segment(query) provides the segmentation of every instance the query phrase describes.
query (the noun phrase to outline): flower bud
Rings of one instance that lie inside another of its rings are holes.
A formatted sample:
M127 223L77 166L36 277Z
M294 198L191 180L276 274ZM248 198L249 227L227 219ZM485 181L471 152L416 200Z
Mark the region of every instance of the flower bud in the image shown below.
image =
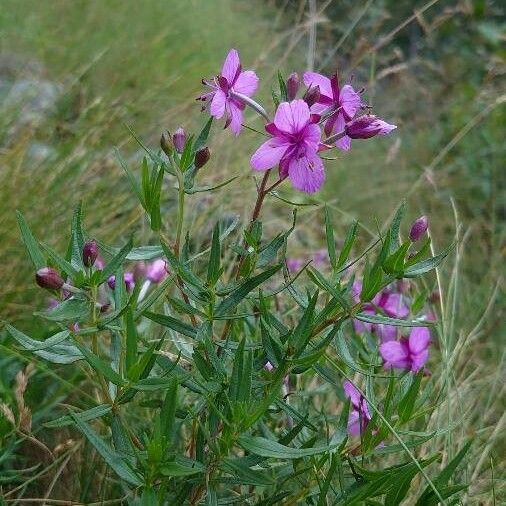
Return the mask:
M184 129L182 128L178 128L174 133L172 137L172 139L173 145L177 153L181 153L185 150L184 149L187 139L186 133Z
M207 146L198 150L195 154L195 165L196 169L199 169L203 167L209 160L211 155L210 152L209 148Z
M350 121L345 127L345 131L346 135L353 139L367 139L379 135L386 135L396 128L396 126L389 124L373 115L364 115Z
M415 242L422 238L426 232L428 228L428 220L427 216L423 215L414 221L412 225L410 230L409 237L412 242Z
M303 98L303 99L307 104L310 107L316 103L317 103L320 98L320 90L319 86L314 86L316 87L310 87L305 94Z
M36 273L36 283L41 287L47 289L59 289L64 285L64 281L60 275L57 271L49 267L45 267L40 269Z
M300 80L298 74L296 73L292 73L287 80L286 84L287 92L287 97L289 101L290 101L294 100L298 92L300 84Z
M161 148L167 156L170 156L173 147L172 144L169 132L167 131L162 133L160 141L160 146Z
M94 239L86 241L83 247L83 253L82 251L83 261L85 267L92 267L95 263L98 256L98 246L96 241Z

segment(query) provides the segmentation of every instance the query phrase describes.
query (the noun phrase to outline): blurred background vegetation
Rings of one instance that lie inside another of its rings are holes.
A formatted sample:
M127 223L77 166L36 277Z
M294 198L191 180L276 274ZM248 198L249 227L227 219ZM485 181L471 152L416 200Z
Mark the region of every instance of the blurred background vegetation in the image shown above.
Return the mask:
M181 125L190 130L204 122L195 99L201 89L200 78L215 75L229 47L238 48L245 68L256 68L264 86L259 99L268 99L278 67L284 75L310 67L328 72L338 68L342 79L366 87L365 98L380 116L399 126L394 136L363 143L356 141L351 151L327 163L327 182L321 195L305 198L283 189L287 197L309 205L301 208L301 227L292 246L294 255L305 255L321 245L321 228L315 218L324 201L334 210L338 236L354 218L361 221L365 245L403 197L407 197L411 215L428 214L437 250L451 242L458 228L461 246L440 272L444 299L451 309L453 343L465 341L465 359L455 374L455 381L478 371L464 391L470 400L487 390L488 398L467 412L464 431L482 436L483 448L477 448L471 475L490 467L489 456L504 428L504 314L503 281L505 205L505 34L504 2L488 0L365 0L276 0L143 0L51 0L2 0L0 18L0 317L20 325L26 332L40 333L38 320L29 315L48 302L36 285L15 224L15 209L22 210L38 238L60 247L76 202L83 199L86 226L90 234L113 243L123 235L142 226L142 214L135 204L113 152L115 146L134 168L142 154L125 126L131 127L148 145L156 146L161 132ZM213 157L206 169L209 180L218 181L236 174L244 181L203 199L202 224L211 213L231 211L246 215L254 189L247 146L259 144L254 134L238 150L230 135L215 126ZM39 373L46 379L27 391L28 401L42 418L65 388L54 386L51 399L40 394L52 381L47 371ZM18 364L3 344L1 349L0 395L8 398ZM291 210L272 202L265 221L288 223ZM474 491L477 495L489 487L489 474ZM170 218L172 195L167 191L167 222Z

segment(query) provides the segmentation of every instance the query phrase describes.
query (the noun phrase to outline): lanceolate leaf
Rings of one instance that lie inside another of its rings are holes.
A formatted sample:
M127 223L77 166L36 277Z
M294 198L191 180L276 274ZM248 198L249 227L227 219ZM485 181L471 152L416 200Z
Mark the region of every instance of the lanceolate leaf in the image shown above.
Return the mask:
M101 437L92 430L90 426L83 421L74 414L70 414L71 417L76 425L102 457L118 476L132 485L136 486L140 486L142 482L135 472L131 468L125 459L108 445Z
M113 383L117 385L123 385L127 382L104 361L90 351L84 346L77 342L76 345L81 352L85 359L90 365L93 369L101 373L107 379Z
M383 324L395 326L408 327L429 327L435 324L434 322L426 321L406 320L393 318L381 315L372 315L364 313L359 313L355 315L356 320L357 319L364 322L376 324Z
M268 457L282 459L296 459L304 457L311 456L332 451L337 445L327 446L322 446L310 448L293 448L285 446L275 441L261 437L244 436L240 436L238 442L241 447L250 452L263 457Z
M51 428L59 428L70 425L74 424L74 416L84 422L96 419L101 417L107 414L112 410L112 406L109 404L103 404L80 412L72 413L73 417L70 415L65 415L54 420L44 423L44 426Z
M130 238L126 245L121 249L105 267L102 272L99 282L99 284L105 282L111 275L115 274L116 271L122 264L131 250L132 248L132 238Z
M37 242L32 233L21 212L16 211L16 215L18 223L21 233L23 241L31 259L36 269L40 269L46 265L46 262L44 256L41 251Z
M191 326L185 323L170 316L166 315L153 313L146 310L143 314L145 316L149 319L161 325L171 329L182 334L192 338L196 338L197 333L195 329Z
M456 244L452 244L444 251L438 255L423 261L411 265L404 270L403 276L409 278L413 277L417 277L434 269L440 265L441 263L452 250Z

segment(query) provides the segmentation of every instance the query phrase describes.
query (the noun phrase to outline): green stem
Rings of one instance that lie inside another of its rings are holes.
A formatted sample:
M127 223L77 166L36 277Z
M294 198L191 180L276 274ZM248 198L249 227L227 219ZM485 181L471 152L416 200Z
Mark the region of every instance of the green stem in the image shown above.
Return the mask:
M174 247L175 253L178 258L179 256L179 252L183 227L184 215L184 204L185 196L183 175L180 169L177 167L176 173L178 181L178 213L177 218L176 241Z

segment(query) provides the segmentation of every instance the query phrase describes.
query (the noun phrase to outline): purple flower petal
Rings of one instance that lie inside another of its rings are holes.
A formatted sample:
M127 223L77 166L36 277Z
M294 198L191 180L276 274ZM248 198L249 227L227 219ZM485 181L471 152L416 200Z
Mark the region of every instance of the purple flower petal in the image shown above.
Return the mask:
M288 170L290 179L294 187L299 190L309 193L313 193L320 189L325 179L325 176L323 164L317 154L306 153L306 156L298 158L295 157L291 159Z
M411 370L414 372L418 372L424 366L428 359L429 355L429 351L430 350L426 349L419 353L411 356Z
M431 338L429 329L426 327L413 327L410 333L409 338L409 348L410 352L414 355L418 354L427 349L430 343Z
M210 114L218 119L222 118L225 113L225 108L227 100L225 93L222 90L218 89L214 94L211 104L210 109Z
M230 124L231 130L235 136L239 135L242 128L243 114L242 110L233 102L230 101L228 105L228 112L230 116Z
M250 162L253 169L263 171L270 169L279 163L289 146L284 139L277 137L273 137L261 145L253 155Z
M376 324L373 329L380 339L382 343L391 341L395 341L397 338L397 329L395 326L383 324Z
M405 346L400 342L396 341L388 341L380 345L380 353L382 357L385 362L385 366L389 365L387 366L398 368L407 368L409 365L409 353Z
M404 303L404 299L402 295L397 293L389 294L384 303L382 301L381 306L387 315L391 317L401 318L405 318L409 313L409 309Z
M304 84L308 87L314 87L318 86L320 89L320 94L328 99L332 100L333 96L331 82L329 78L320 74L313 72L304 72L303 78Z
M255 72L251 70L241 72L233 86L233 90L244 95L249 96L253 95L257 89L259 80Z
M233 83L236 77L238 71L240 67L240 61L238 52L234 49L231 49L228 54L225 60L222 68L221 75L227 79L228 83Z
M302 99L298 99L291 102L284 102L279 105L274 118L274 123L277 128L283 132L290 134L298 133L303 129L310 120L310 113L308 105Z
M355 91L351 85L346 85L340 90L339 97L339 102L342 109L346 116L350 119L352 119L360 108L361 102L360 94Z

